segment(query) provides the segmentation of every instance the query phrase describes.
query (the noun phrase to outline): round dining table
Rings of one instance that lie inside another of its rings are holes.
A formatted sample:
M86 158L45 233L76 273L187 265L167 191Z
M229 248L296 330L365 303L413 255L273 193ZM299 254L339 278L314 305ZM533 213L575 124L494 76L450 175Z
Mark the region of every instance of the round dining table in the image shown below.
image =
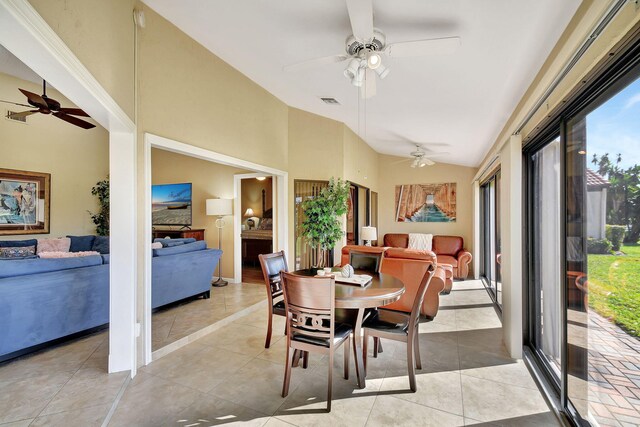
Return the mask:
M354 346L353 346L357 379L359 388L365 388L364 356L362 350L362 325L366 309L380 307L397 301L405 291L405 286L401 280L388 274L376 273L365 271L356 270L354 274L366 274L373 277L371 282L364 286L336 282L335 291L335 305L337 309L357 310L354 323ZM315 276L317 269L294 270L293 274L304 276ZM334 272L335 277L340 279L340 272Z

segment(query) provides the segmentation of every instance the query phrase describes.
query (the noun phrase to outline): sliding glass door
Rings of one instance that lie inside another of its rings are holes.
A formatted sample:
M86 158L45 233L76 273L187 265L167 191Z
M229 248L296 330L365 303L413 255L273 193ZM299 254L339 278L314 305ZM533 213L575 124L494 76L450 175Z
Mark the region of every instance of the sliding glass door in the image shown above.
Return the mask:
M559 405L576 425L594 426L607 425L640 425L640 249L640 117L640 65L634 65L602 87L592 88L593 93L587 92L581 102L561 116L544 132L545 136L533 141L525 150L527 177L527 250L528 322L526 342L535 364L540 368L556 393ZM487 200L491 201L489 186ZM640 53L635 62L640 64Z
M502 305L501 265L500 232L500 219L499 215L500 209L499 197L500 191L500 172L498 171L485 181L480 187L481 236L481 259L480 266L481 270L480 274L484 284L497 306L501 311Z

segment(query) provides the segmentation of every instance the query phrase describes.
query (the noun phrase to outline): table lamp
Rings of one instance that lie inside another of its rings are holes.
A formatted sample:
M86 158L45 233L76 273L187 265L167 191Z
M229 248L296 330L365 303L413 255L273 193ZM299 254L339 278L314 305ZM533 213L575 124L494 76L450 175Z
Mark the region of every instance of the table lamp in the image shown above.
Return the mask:
M221 249L221 233L222 229L225 225L224 216L230 216L233 212L233 199L206 199L206 215L211 216L217 216L215 223L215 225L218 230L218 238L219 242L218 249ZM219 287L227 286L228 282L222 279L221 264L222 266L222 255L218 264L218 279L212 283L212 286Z
M251 218L255 215L253 210L251 209L253 208L248 208L245 212L243 216L246 218L250 218L248 219L247 220L247 224L249 227L249 229L252 229L255 225L255 221L252 219Z
M365 246L371 246L371 241L376 240L377 240L377 231L376 227L368 226L364 226L361 230L361 237L365 242Z

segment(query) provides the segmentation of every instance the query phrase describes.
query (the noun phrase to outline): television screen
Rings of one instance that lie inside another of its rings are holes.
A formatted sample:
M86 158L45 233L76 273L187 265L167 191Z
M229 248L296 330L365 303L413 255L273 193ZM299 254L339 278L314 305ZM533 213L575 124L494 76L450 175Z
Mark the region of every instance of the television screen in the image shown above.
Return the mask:
M181 183L177 184L152 185L152 225L171 225L190 226L192 223L192 183Z

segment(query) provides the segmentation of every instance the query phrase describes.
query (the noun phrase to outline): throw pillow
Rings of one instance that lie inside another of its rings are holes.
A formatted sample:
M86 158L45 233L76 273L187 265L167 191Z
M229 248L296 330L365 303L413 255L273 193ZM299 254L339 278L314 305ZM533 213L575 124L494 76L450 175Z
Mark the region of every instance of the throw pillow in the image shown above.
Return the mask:
M5 247L19 247L36 246L37 244L37 240L35 239L30 239L28 240L24 240L4 241L0 241L0 248Z
M42 252L50 252L54 251L59 252L69 252L70 247L71 243L71 239L67 237L62 238L50 239L37 239L37 254L40 254Z
M270 218L265 218L261 220L258 227L259 230L272 230L273 226L273 220Z
M151 248L154 249L159 249L163 247L161 242L154 242L153 244L152 242Z
M83 236L74 236L68 235L67 237L71 239L70 252L76 252L91 251L95 237L95 236L91 235Z
M169 241L163 242L165 241L161 242L161 243L163 247L173 247L183 245L186 243L183 241L174 241L167 239Z
M93 243L92 247L92 251L96 251L100 253L101 254L108 254L110 251L110 244L109 237L107 236L96 236Z
M0 257L8 259L8 258L15 259L20 259L34 256L36 253L36 248L33 244L32 246L16 247L0 247Z
M39 258L73 258L91 256L99 256L100 253L93 251L82 251L80 252L43 252L39 254Z

